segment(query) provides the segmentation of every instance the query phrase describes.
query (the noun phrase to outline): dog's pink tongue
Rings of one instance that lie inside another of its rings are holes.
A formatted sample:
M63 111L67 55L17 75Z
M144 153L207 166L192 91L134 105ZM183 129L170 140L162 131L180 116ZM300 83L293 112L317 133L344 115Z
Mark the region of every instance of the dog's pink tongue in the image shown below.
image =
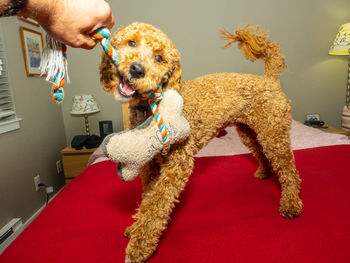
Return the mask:
M124 80L123 83L121 92L122 91L126 96L127 94L127 96L132 94L134 91L134 89L132 88L127 80Z

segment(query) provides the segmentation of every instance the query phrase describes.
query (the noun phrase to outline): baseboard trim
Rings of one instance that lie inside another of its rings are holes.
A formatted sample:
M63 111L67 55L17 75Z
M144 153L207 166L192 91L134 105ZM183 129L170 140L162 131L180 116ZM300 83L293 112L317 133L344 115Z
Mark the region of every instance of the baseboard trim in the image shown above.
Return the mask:
M37 210L23 225L25 229L40 213L41 213L46 206L46 204L45 204ZM64 185L61 189L57 191L57 193L50 198L48 202L49 203L64 189L66 185Z
M0 245L0 255L4 252L7 247L14 241L29 224L41 213L46 206L46 204L45 204L37 210L25 223L20 225L18 229ZM48 202L49 203L65 188L65 184L61 189L57 191L57 193L50 198Z

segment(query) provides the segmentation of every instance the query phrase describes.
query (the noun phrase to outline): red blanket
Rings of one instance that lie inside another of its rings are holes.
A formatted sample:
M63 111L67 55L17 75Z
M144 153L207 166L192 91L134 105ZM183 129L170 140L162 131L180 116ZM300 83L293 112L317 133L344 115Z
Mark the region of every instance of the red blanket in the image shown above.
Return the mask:
M278 211L280 192L276 178L261 180L252 177L258 164L250 154L234 156L196 158L195 163L195 170L172 216L172 220L163 236L157 251L149 262L175 263L182 262L299 262L350 262L350 171L349 167L350 147L345 145L308 149L295 151L296 164L302 179L301 197L304 203L304 210L300 217L293 220L287 220L279 216ZM89 167L61 192L0 257L0 263L32 263L124 262L125 250L128 240L123 237L124 228L132 223L131 216L140 201L141 185L139 178L131 183L123 183L116 174L116 165L107 161Z

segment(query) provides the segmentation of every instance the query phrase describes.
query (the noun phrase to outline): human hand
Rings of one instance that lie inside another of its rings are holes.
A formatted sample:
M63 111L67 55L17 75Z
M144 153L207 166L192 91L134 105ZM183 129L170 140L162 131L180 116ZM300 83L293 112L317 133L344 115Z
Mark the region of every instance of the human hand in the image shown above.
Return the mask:
M106 27L111 28L114 24L114 19L109 4L103 0L27 0L27 4L24 10L18 15L30 17L38 21L45 30L54 38L63 43L73 47L79 47L87 49L93 48L98 43L88 35L100 27Z

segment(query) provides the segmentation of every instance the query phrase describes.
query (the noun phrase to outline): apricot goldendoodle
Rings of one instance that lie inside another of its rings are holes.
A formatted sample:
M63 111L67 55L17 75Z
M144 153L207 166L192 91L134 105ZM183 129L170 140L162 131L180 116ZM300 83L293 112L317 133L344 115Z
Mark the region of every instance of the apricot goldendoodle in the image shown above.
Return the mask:
M130 122L133 128L140 124L138 111L147 109L147 103L141 99L141 94L155 89L160 85L165 89L174 89L183 97L184 103L183 113L191 128L190 136L184 142L173 145L168 156L157 156L143 168L141 174L144 190L141 203L134 217L135 222L125 230L125 235L130 239L126 251L126 262L145 262L156 249L161 234L166 228L172 211L191 174L194 165L193 156L226 126L235 125L244 144L252 151L260 165L254 176L260 178L265 178L273 173L277 175L281 184L280 215L286 218L293 218L299 215L302 209L302 202L299 197L300 185L301 180L295 167L293 154L290 144L291 109L289 101L281 90L279 78L280 74L285 67L284 58L277 42L271 42L264 32L255 27L246 27L237 30L235 35L222 30L223 38L228 40L226 47L237 41L246 58L251 60L262 59L265 65L265 73L260 76L248 74L228 73L220 73L203 76L189 81L181 81L180 54L172 42L162 31L144 23L134 23L118 30L110 40L119 55L119 66L112 65L107 57L103 55L100 71L102 87L118 100L124 103L129 103L130 111Z

